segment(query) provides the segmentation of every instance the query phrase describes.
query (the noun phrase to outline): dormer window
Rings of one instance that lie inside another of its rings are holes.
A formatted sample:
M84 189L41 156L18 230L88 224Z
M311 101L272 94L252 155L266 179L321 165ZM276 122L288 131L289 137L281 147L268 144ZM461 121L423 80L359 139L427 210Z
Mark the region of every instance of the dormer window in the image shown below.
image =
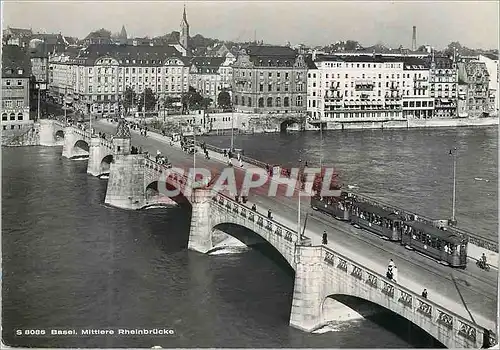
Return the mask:
M22 75L23 73L23 69L18 69L18 73L17 71L18 75Z

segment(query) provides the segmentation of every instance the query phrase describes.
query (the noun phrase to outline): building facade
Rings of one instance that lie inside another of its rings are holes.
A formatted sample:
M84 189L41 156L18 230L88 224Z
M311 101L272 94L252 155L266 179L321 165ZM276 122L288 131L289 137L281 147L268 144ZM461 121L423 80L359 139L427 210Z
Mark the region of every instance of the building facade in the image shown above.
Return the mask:
M465 112L469 118L475 118L489 116L490 110L489 74L485 63L477 61L471 61L467 62L458 62L458 74L460 83L466 86L462 91L466 94L462 95L465 99Z
M410 118L419 119L428 119L433 117L434 107L434 99L430 95L430 66L425 60L418 58L404 58L403 69L402 94L403 92L403 118L406 119Z
M487 69L489 74L489 105L490 115L498 116L499 106L500 102L499 95L499 84L500 78L499 59L498 55L488 54L480 55L478 61L485 63Z
M221 67L224 62L224 58L220 57L193 57L190 63L191 65L189 73L189 84L199 92L204 97L210 98L214 104L216 104L218 95L222 89L223 85L221 71Z
M183 93L188 91L189 61L171 46L136 46L114 45L91 45L75 53L66 54L50 57L49 80L50 91L59 96L61 102L64 95L72 97L74 108L83 113L101 114L106 113L117 113L119 104L122 104L123 94L127 88L131 88L137 95L142 93L146 88L150 88L158 100L166 98L167 96L180 98Z
M403 77L405 73L403 68L404 64L401 59L380 57L381 56L320 56L313 58L315 68L309 69L307 84L307 108L309 116L309 123L318 126L323 123L332 122L347 122L393 120L399 120L403 118L403 89L409 87L402 84L409 84Z
M435 57L433 55L430 62L430 95L434 100L434 116L438 118L454 118L458 116L457 108L458 88L458 72L457 65L454 59L446 57Z
M280 114L285 115L291 113L306 113L306 105L307 66L303 56L288 47L272 46L249 46L238 54L232 68L233 80L232 87L234 108L239 112Z
M29 97L30 77L31 76L30 67L29 56L22 47L15 45L7 45L3 47L2 62L2 130L18 130L32 125L33 121L29 119L30 101Z

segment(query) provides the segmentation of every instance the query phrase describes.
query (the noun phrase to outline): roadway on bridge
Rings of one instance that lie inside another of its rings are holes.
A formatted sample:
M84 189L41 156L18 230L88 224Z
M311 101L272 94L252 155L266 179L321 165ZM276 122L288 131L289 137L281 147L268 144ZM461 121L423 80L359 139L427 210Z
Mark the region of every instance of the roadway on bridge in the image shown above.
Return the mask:
M462 301L461 296L477 323L490 329L496 329L497 309L498 272L492 269L488 272L478 269L470 260L466 270L453 269L439 264L428 258L406 249L399 244L382 240L377 236L355 228L348 223L338 221L310 209L308 197L302 199L302 224L306 213L309 213L305 235L312 239L313 245L321 245L321 235L325 229L328 233L329 241L328 246L342 254L384 275L389 258L393 258L398 269L398 282L417 293L427 287L429 299L466 318L470 317ZM267 196L268 190L267 185L252 191L249 196L250 205L255 202L259 211L265 214L270 207L277 221L281 222L295 230L297 226L297 198ZM168 157L174 167L191 168L193 164L193 157L175 147L169 146L168 139L152 133L147 137L143 137L133 130L132 135L132 144L138 146L154 155L158 149ZM203 167L220 172L227 165L214 157L208 160L198 154L195 167ZM114 134L116 127L105 122L97 122L95 128L108 134ZM241 182L244 175L244 169L237 168L236 173Z

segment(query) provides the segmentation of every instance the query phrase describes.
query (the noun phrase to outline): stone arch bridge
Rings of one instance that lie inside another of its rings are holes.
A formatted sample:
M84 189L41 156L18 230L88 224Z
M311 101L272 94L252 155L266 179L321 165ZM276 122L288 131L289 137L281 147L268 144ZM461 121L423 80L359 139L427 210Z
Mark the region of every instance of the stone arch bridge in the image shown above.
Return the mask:
M105 201L109 205L126 209L139 209L149 205L147 191L163 178L167 186L180 189L181 193L175 200L179 202L183 201L191 207L192 213L188 248L204 253L214 248L214 228L221 224L233 224L247 228L271 245L288 263L295 272L295 279L290 321L291 326L307 331L312 331L333 319L337 308L330 296L341 295L354 296L377 304L405 318L418 326L449 348L478 348L495 344L495 335L480 325L474 323L441 305L436 304L405 288L388 280L384 276L328 247L311 245L311 240L306 237L299 237L296 230L250 209L246 204L239 203L221 193L216 193L211 187L197 184L192 179L142 155L130 154L130 132L122 123L111 141L102 141L86 132L73 127L64 127L63 155L70 157L79 153L79 141L89 144L89 173L96 175L103 172L102 161L109 156L113 157L109 168L109 179ZM48 134L53 135L58 132L56 126Z

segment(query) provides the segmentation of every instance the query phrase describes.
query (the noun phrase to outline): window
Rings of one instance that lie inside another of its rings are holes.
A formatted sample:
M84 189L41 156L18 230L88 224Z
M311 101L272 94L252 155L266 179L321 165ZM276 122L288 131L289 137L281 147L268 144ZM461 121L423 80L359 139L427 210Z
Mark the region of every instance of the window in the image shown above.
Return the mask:
M281 107L281 99L282 98L278 97L277 96L275 104L277 108L278 107Z
M262 92L263 92L263 84L259 84L259 91Z
M286 107L289 107L289 97L285 97L284 100L284 105L282 106Z
M23 113L18 113L17 119L21 121L23 120Z
M252 107L252 101L251 97L248 97L248 107Z
M258 107L264 107L264 100L261 96L258 101Z
M271 92L272 90L272 84L268 84L268 92Z
M6 80L6 85L9 86L10 86L10 80Z
M15 120L15 114L14 113L10 113L10 119L11 121Z
M268 97L267 100L267 107L272 107L272 97Z
M302 106L302 96L297 96L296 99L296 106L298 106L298 107Z
M22 81L21 80L17 80L17 85L20 86L22 85Z
M7 117L7 113L2 113L2 121L7 121L8 120Z

